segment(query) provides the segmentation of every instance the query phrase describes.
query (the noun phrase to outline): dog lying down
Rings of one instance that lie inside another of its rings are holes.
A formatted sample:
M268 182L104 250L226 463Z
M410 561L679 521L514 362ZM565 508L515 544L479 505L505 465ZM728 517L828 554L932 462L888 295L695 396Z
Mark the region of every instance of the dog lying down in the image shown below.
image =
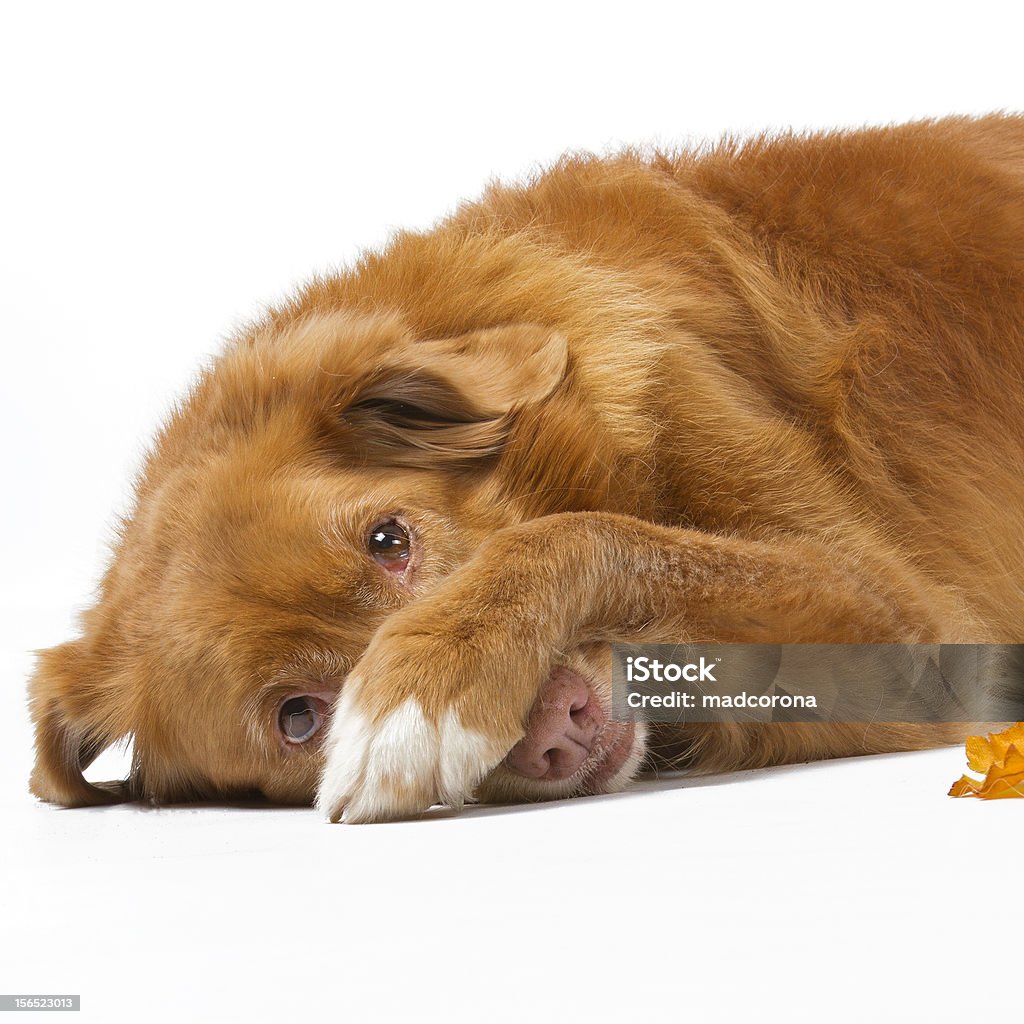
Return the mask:
M665 762L716 771L930 746L959 740L964 726L887 724L636 725L610 717L611 642L1019 642L1024 636L1024 118L991 115L850 132L724 142L701 153L568 157L526 185L495 187L428 233L405 233L343 274L315 280L232 341L159 433L81 637L42 653L30 689L38 752L31 791L60 805L85 805L139 798L165 802L261 793L274 802L315 802L331 820L380 821L466 800L530 800L619 791L644 767ZM89 784L81 773L105 746L134 737L132 774L123 783Z

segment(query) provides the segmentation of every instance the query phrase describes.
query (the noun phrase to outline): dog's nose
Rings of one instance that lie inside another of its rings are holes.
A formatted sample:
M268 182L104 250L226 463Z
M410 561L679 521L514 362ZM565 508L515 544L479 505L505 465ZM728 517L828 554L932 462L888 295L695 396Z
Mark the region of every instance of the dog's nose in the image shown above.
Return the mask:
M584 679L577 673L565 667L559 667L548 678L531 710L525 736L506 757L505 764L514 773L532 779L553 781L567 778L577 771L589 756L606 717Z

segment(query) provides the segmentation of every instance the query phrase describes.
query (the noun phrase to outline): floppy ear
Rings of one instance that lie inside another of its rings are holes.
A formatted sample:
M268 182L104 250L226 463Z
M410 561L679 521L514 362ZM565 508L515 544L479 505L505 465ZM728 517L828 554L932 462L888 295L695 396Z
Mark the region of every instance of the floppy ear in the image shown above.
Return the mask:
M41 799L71 807L119 802L132 798L127 781L93 785L85 780L82 773L104 748L127 735L129 730L112 722L107 694L89 679L81 641L73 641L39 653L39 662L29 687L31 712L36 732L36 762L30 781L30 791Z
M504 446L517 411L547 399L565 375L568 355L564 336L550 328L529 324L515 324L473 331L457 337L406 342L361 381L357 394L339 417L346 438L368 461L389 465L420 466L473 460L497 453Z

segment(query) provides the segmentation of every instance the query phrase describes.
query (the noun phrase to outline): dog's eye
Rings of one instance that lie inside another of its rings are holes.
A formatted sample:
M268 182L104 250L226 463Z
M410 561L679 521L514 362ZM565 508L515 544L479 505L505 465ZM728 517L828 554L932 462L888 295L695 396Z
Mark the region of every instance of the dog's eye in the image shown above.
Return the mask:
M288 742L298 744L306 742L319 730L322 720L323 701L310 696L298 696L286 700L282 705L279 712L279 726L282 734Z
M410 550L410 540L408 532L396 521L390 520L379 525L372 530L368 539L368 546L371 554L378 563L393 571L402 571L408 562Z

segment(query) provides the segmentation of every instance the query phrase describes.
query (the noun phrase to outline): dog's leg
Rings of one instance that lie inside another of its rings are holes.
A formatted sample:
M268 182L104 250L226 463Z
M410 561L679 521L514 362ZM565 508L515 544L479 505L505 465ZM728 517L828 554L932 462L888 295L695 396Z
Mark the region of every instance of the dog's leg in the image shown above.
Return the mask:
M940 600L892 566L871 562L868 555L797 538L752 541L660 526L616 514L576 513L548 516L497 533L463 566L426 596L387 619L346 681L329 735L318 806L334 820L365 821L388 819L419 811L438 801L458 806L522 736L529 710L552 665L583 644L618 641L883 642L944 640Z

